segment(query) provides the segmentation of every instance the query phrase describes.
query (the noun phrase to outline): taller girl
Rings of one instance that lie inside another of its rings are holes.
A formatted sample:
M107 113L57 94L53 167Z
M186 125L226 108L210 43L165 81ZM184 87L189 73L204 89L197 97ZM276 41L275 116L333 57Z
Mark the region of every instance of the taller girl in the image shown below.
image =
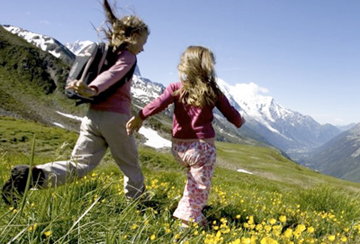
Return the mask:
M116 163L124 174L124 187L125 195L130 198L136 198L144 192L144 178L139 163L137 149L134 138L126 133L126 123L131 117L131 95L130 90L132 82L128 82L117 90L114 94L108 96L106 100L90 105L89 109L81 124L80 134L71 156L71 160L52 162L30 168L26 165L19 165L14 167L9 180L4 184L2 195L4 200L10 204L14 204L18 198L18 192L20 196L25 190L27 178L31 175L30 187L38 186L45 187L52 187L63 184L85 175L99 164L108 147ZM114 14L107 0L103 0L103 5L108 25L104 30L111 49L117 57L114 65L97 76L88 86L81 81L75 81L68 86L86 97L91 97L103 92L126 75L136 61L136 55L143 51L143 47L149 34L148 26L137 16L126 16L118 19ZM31 169L32 174L28 174Z
M228 100L220 90L216 82L215 69L214 70L215 59L213 54L209 49L199 46L189 46L182 55L178 69L180 78L180 82L170 84L159 97L148 104L134 117L127 124L127 130L129 135L142 126L142 122L148 117L157 113L163 110L169 105L174 103L174 107L172 137L172 151L174 156L183 166L187 167L187 180L183 195L174 214L175 217L181 219L184 227L188 226L190 222L194 221L203 225L206 224L202 211L207 202L216 159L215 136L215 132L212 126L213 114L213 110L215 107L232 123L239 129L245 121L241 116L237 110L230 105Z

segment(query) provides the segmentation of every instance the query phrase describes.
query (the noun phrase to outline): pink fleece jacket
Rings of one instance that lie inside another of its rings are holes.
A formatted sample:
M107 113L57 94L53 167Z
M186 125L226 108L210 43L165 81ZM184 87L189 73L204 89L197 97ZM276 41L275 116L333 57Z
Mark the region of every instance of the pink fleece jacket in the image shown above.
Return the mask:
M144 107L139 113L140 118L144 120L148 117L162 111L172 103L174 103L173 125L172 136L177 139L207 139L215 137L215 132L212 126L213 116L213 107L208 106L203 108L183 104L178 100L179 96L173 96L173 92L181 88L182 84L179 82L170 84L159 97L155 99ZM236 127L240 128L243 123L240 113L231 105L225 95L220 95L217 100L215 105L226 118L229 122L233 123Z
M104 91L123 77L125 76L128 71L129 71L136 60L136 57L130 52L125 50L120 52L119 52L117 61L111 68L105 71L100 74L90 83L89 87L94 87L98 92L98 94ZM91 104L89 108L96 110L115 112L123 114L131 114L131 87L132 79L119 88L115 93L110 96L105 100L95 104Z

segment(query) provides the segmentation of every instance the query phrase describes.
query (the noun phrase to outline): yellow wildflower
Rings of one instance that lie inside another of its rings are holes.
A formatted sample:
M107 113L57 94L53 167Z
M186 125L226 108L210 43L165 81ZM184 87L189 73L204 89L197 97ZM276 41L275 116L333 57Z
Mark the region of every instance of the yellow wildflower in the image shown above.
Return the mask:
M336 238L335 235L329 235L328 238L329 241L331 242L335 241Z
M280 222L282 222L282 223L286 222L287 219L286 216L282 215L279 217Z
M310 233L314 233L315 230L314 227L310 226L310 228L309 226L307 230L308 232L308 233L312 234Z
M269 222L272 226L273 225L276 223L276 219L272 218L269 220Z

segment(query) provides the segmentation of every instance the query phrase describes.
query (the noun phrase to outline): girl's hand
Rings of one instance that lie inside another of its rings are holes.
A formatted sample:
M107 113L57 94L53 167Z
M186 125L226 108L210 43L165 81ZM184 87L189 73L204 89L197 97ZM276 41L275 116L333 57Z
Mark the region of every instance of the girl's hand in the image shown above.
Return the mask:
M80 95L84 97L88 97L89 98L94 96L97 94L97 90L95 88L91 87L90 87L83 82L84 81L78 80L74 80L74 81L70 83L65 87L68 89L72 89Z
M143 121L139 116L135 116L133 117L127 122L126 127L127 133L128 135L132 135L134 131L139 131L140 127L141 128Z

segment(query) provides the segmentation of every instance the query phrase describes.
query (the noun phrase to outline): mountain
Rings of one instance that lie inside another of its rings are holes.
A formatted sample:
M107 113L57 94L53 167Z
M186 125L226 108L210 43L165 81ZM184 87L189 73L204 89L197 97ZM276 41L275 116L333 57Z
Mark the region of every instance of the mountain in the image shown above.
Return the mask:
M297 160L301 158L304 154L308 153L328 141L335 136L342 132L336 127L328 124L321 125L309 116L303 115L286 108L277 103L271 96L263 96L257 93L255 84L250 84L246 86L239 84L232 86L219 78L218 83L220 87L236 108L243 113L247 121L246 125L252 130L263 136L271 144L287 153L292 159ZM253 86L253 89L249 89L249 86Z
M315 150L311 155L304 160L303 164L311 168L316 169L320 172L340 178L356 182L360 182L360 123L357 124L351 129L342 133L320 147Z
M219 112L215 111L216 114L214 124L219 134L218 139L236 142L242 141L246 138L279 148L296 161L301 156L320 146L341 132L339 129L331 125L321 125L309 116L305 116L299 113L285 108L277 103L273 98L259 95L258 93L246 91L240 83L234 86L229 85L224 81L218 78L218 84L235 108L239 110L245 117L247 121L244 127L238 130L227 122ZM76 43L63 45L48 37L39 35L16 27L6 26L5 28L9 31L40 47L44 50L54 55L54 51L43 43L56 43L59 48L59 53L56 53L58 57L67 56L72 58L76 55L66 55L70 52L76 52L89 43L88 41L84 42L77 41ZM140 108L146 103L160 94L164 88L163 84L156 83L141 76L138 66L134 78L134 82L132 90L136 108ZM171 116L171 108L163 113Z
M47 125L61 124L66 128L72 130L77 130L79 126L77 121L61 115L65 113L80 116L84 114L84 108L75 107L73 101L71 101L64 96L64 88L66 79L71 65L67 62L65 62L46 51L44 51L16 34L13 34L0 26L0 116L8 116L25 119L38 122ZM36 37L36 39L44 39L41 37ZM64 49L65 53L69 52Z
M85 47L93 43L93 42L88 40L86 41L78 41L71 43L66 43L65 45L72 53L76 55Z
M54 38L48 36L35 33L29 31L18 27L16 27L9 25L3 25L2 27L8 31L21 37L30 43L60 59L66 63L72 63L75 57L75 54L73 53L66 47Z

